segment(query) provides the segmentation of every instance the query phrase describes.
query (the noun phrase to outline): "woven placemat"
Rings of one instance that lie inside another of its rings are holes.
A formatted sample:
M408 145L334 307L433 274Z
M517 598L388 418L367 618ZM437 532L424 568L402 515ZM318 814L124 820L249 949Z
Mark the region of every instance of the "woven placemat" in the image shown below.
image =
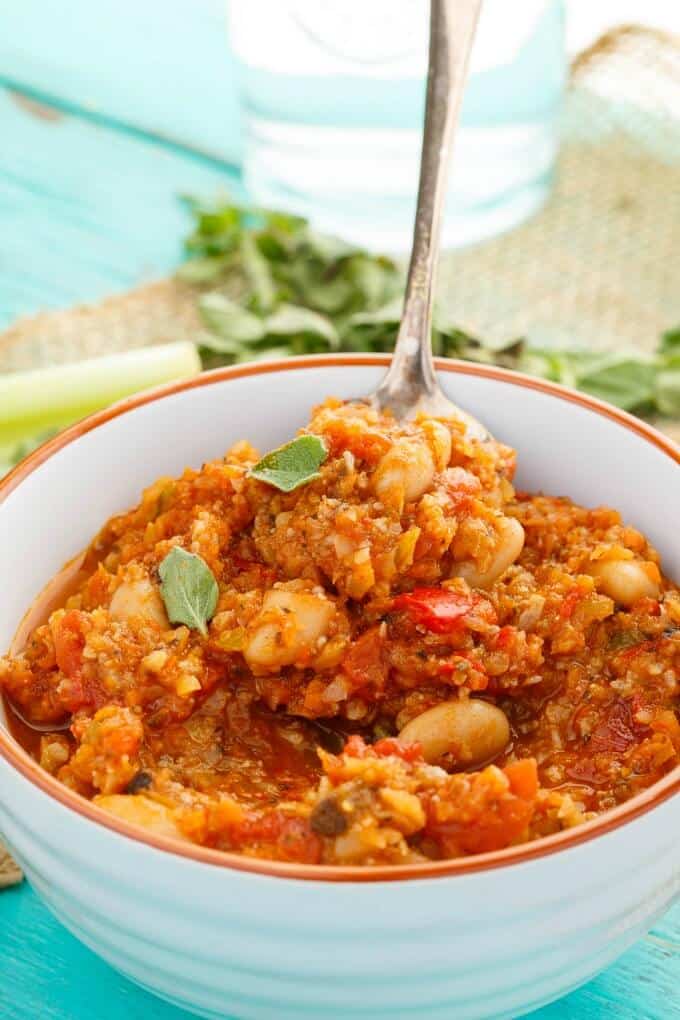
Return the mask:
M0 890L17 884L22 881L23 876L22 871L4 847L0 841Z
M564 114L564 137L554 191L541 212L512 232L484 243L445 255L441 272L441 295L462 330L497 341L523 336L540 343L575 344L595 349L654 348L662 331L680 324L680 288L677 281L680 255L680 39L641 27L625 26L607 34L574 61ZM193 339L199 326L193 291L170 278L97 303L22 319L0 335L0 372L24 369L179 339ZM0 887L21 879L21 873L0 846ZM680 424L663 427L680 440Z
M680 324L680 289L677 282L680 249L680 40L649 30L627 27L608 34L575 61L564 113L564 137L553 194L541 213L511 232L482 245L446 255L446 297L461 329L498 342L522 335L538 343L608 349L625 347L654 348L662 331Z

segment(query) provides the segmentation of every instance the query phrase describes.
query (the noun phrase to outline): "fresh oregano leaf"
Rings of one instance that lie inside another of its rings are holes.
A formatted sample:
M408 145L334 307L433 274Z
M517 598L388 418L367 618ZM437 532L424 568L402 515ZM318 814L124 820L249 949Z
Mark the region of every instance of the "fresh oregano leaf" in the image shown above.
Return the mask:
M674 367L670 367L658 373L656 381L656 409L661 414L676 418L680 416L680 362Z
M193 629L198 629L204 636L207 632L207 624L215 612L219 592L216 580L211 570L200 556L186 551L176 545L165 557L159 567L159 573L161 580L161 593L170 622L184 624Z
M265 320L266 334L274 336L293 336L297 334L308 334L315 335L323 339L329 348L336 349L338 344L337 332L329 318L310 309L282 303L277 310Z
M643 355L605 354L601 359L576 375L576 387L598 398L609 402L629 411L651 407L653 403L658 372L652 356L645 362Z
M675 328L665 331L662 335L659 347L660 354L677 355L680 351L680 326L676 326Z
M265 334L264 326L260 318L243 308L236 302L217 292L209 292L199 299L198 306L201 318L210 331L229 341L240 343L251 343L260 340Z
M290 492L318 477L320 465L325 461L328 455L327 448L319 437L312 435L303 435L266 455L249 472L250 476L273 486L283 492Z
M267 313L273 308L276 300L276 288L272 272L269 263L258 247L252 233L244 233L241 240L240 251L244 273L249 281L252 289L253 304L259 313Z
M199 309L210 336L198 339L206 367L277 356L339 351L389 352L393 349L400 321L404 280L403 267L389 258L365 252L341 240L317 234L303 218L271 210L240 208L226 201L215 205L184 199L196 225L185 246L191 259L179 274L196 287ZM602 354L589 349L555 346L537 337L513 338L500 346L463 333L453 307L439 303L434 310L433 347L436 354L486 364L497 364L568 385L605 399L634 413L680 415L680 327L667 329L656 349L648 353L626 349Z

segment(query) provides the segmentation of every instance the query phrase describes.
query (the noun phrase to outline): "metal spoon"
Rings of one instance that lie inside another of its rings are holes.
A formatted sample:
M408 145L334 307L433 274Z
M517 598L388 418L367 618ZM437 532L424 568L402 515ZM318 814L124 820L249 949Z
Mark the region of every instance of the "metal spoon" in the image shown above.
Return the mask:
M50 733L65 732L69 730L73 720L70 716L66 719L60 722L38 723L30 721L18 708L15 703L7 698L6 703L11 711L24 726L37 733L45 734Z
M392 361L386 375L376 390L366 400L378 409L388 409L399 419L412 418L419 412L465 421L469 437L484 441L490 437L487 429L470 415L451 402L442 391L436 377L431 344L432 313L435 277L440 246L441 221L446 193L453 134L457 121L467 76L467 68L482 0L431 0L429 62L419 185L412 251L407 280L403 313Z

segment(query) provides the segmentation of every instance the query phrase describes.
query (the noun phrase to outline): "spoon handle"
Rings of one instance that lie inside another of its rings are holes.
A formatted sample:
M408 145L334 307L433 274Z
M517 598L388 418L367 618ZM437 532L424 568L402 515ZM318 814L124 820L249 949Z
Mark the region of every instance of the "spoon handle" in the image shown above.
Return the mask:
M377 393L381 404L391 404L398 415L398 406L408 403L407 394L434 395L439 392L431 349L432 311L436 268L440 244L441 222L447 189L452 135L458 117L467 76L467 67L482 0L431 0L429 66L419 185L412 251L407 280L403 314L391 366Z

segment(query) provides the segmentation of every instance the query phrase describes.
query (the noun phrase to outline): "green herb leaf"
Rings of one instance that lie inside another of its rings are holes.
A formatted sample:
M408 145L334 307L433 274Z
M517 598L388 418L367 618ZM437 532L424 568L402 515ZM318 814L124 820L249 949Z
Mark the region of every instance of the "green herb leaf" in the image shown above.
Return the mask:
M659 372L656 380L655 401L657 410L663 415L676 418L680 416L680 358L678 365Z
M195 200L185 200L196 224L185 245L191 258L179 272L184 281L197 285L199 308L208 332L200 341L205 367L278 356L340 351L390 352L394 346L401 316L404 280L403 268L387 256L373 255L336 238L316 233L303 218L273 210L247 209L225 202L211 206ZM486 364L496 364L577 388L638 414L659 413L680 417L680 327L666 331L654 352L621 351L603 354L587 349L567 349L515 338L501 345L487 343L460 330L453 305L436 305L432 341L435 354Z
M211 570L200 556L186 551L176 545L167 555L159 566L159 573L161 580L161 593L170 622L183 624L206 635L207 631L207 624L214 614L219 594L217 582Z
M189 260L179 267L176 274L179 279L186 283L194 285L206 285L218 281L225 265L225 259L207 256L201 256Z
M680 354L680 325L664 332L662 335L659 349L662 354Z
M199 299L198 305L201 316L208 329L226 340L243 343L258 341L266 334L262 321L255 315L246 310L234 301L217 292L210 292Z
M338 335L330 319L310 309L289 304L282 304L275 313L265 320L265 330L268 335L279 337L306 334L317 337L324 341L328 348L335 349L338 345Z
M615 404L625 410L632 411L642 408L650 408L654 398L656 367L651 358L648 362L641 356L612 355L603 357L581 372L576 371L576 387L598 398Z
M207 352L234 358L238 358L242 354L249 353L250 348L240 341L221 336L215 333L205 331L198 334L196 341L203 355Z
M240 250L243 263L243 270L252 288L253 302L258 312L267 313L274 307L276 297L276 288L272 271L267 260L258 247L252 234L245 233L241 240Z
M271 485L284 492L290 492L318 477L320 473L318 469L328 456L327 448L319 437L312 435L303 435L266 455L249 472L250 476Z

